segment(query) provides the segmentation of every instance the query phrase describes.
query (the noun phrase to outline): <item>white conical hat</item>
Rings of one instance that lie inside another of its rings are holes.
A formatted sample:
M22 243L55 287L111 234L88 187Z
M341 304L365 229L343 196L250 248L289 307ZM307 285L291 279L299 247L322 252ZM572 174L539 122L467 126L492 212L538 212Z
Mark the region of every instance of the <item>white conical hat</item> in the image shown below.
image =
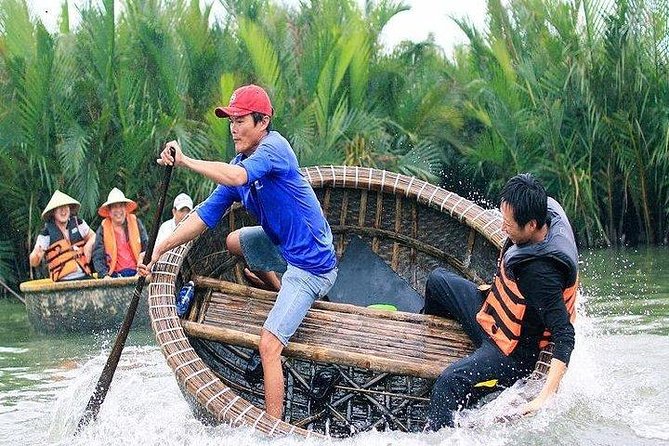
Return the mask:
M126 207L126 212L131 213L138 207L136 202L125 197L123 192L117 188L113 188L110 192L107 200L98 210L99 215L106 218L110 216L109 211L109 205L117 203L125 203Z
M72 213L76 213L80 207L80 203L78 201L64 193L58 190L56 190L52 196L44 210L41 215L42 220L46 220L50 211L62 206L69 205Z

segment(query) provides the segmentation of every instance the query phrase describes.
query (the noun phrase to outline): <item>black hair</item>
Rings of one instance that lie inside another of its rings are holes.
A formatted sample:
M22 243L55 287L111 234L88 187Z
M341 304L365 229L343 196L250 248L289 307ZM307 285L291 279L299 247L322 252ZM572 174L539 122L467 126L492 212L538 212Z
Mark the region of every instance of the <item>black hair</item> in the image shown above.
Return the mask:
M500 201L507 204L512 208L515 221L521 227L523 227L532 220L536 220L538 228L542 228L547 221L547 195L544 187L531 173L523 173L512 177L504 186L500 194Z
M268 115L266 115L262 113L256 112L252 112L251 114L255 125L256 125L263 120L262 119L266 116L268 116L269 120L268 127L267 125L267 130L268 132L272 130L272 117Z

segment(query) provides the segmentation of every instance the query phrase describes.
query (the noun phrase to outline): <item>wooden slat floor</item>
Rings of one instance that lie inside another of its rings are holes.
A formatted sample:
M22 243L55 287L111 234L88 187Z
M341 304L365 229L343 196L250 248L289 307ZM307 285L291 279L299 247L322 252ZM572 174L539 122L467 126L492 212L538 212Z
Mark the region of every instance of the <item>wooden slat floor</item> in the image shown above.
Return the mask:
M384 311L319 301L314 304L284 351L285 356L366 368L371 370L434 379L450 364L472 351L473 346L458 324L451 320L418 314ZM267 315L274 303L275 293L213 279L197 278L198 293L206 292L206 299L199 307L199 314L191 315L190 320L182 323L188 335L246 347L257 348L260 332Z

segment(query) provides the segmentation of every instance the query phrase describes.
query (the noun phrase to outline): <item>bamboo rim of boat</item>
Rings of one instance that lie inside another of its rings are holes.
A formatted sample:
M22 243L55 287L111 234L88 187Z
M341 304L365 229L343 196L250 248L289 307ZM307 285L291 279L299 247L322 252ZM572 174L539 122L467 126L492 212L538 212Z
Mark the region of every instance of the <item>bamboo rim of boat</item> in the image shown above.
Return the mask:
M270 436L297 435L304 437L322 437L321 434L303 429L271 416L242 397L224 383L195 352L183 328L181 319L177 316L175 304L176 281L184 259L192 245L191 241L164 254L156 264L149 290L149 314L157 342L180 386L218 421L233 426L249 426ZM369 190L404 195L459 220L475 230L498 248L502 246L504 236L501 230L501 217L497 211L484 209L467 199L444 189L413 177L371 168L338 166L304 168L303 173L313 188L337 187Z
M99 279L89 279L73 280L53 282L51 279L42 279L24 282L20 284L20 290L25 293L31 293L49 291L58 291L75 290L88 288L111 287L120 287L137 284L138 276L126 277L113 278L107 277Z
M495 209L483 209L477 204L453 192L419 179L392 172L370 168L343 166L330 166L328 167L311 167L302 169L312 187L319 188L328 186L386 192L394 195L402 194L407 198L413 198L419 203L446 213L478 231L484 237L500 249L505 238L501 228L501 214Z

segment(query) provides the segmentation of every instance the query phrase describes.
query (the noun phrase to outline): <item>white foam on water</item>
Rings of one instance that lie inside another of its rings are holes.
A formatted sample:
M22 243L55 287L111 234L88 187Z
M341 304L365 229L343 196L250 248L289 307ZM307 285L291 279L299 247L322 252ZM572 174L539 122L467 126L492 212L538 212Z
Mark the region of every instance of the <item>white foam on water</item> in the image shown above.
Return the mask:
M558 394L536 415L505 424L495 423L495 417L504 413L502 402L488 405L473 413L481 422L470 427L447 429L432 433L368 432L347 439L327 439L326 444L349 446L424 445L568 445L613 444L658 445L669 442L669 370L669 337L643 333L610 335L597 325L596 319L581 315L576 324L576 348ZM78 434L74 432L109 353L103 350L92 358L59 368L53 367L40 374L27 370L16 376L42 383L28 388L0 393L0 444L57 445L232 445L236 446L259 445L323 445L321 440L290 437L270 439L247 428L213 427L204 425L193 417L160 350L154 346L130 346L125 348L108 394L97 418Z
M207 427L194 418L159 350L154 347L129 347L124 352L108 394L96 419L75 436L76 426L106 360L106 355L101 354L85 362L78 368L67 372L68 386L58 390L57 399L43 428L44 436L38 435L28 444L85 445L125 445L129 443L148 445L212 445L228 444L237 446L264 445L282 446L299 444L305 446L323 444L322 440L291 437L270 439L248 428L232 428L225 426ZM398 432L367 432L348 439L328 439L325 443L337 445L410 445L481 445L492 446L516 443L518 427L505 427L494 433L473 429L447 429L434 433L407 434Z
M0 346L0 353L7 353L20 354L27 353L30 349L24 348L4 347Z

